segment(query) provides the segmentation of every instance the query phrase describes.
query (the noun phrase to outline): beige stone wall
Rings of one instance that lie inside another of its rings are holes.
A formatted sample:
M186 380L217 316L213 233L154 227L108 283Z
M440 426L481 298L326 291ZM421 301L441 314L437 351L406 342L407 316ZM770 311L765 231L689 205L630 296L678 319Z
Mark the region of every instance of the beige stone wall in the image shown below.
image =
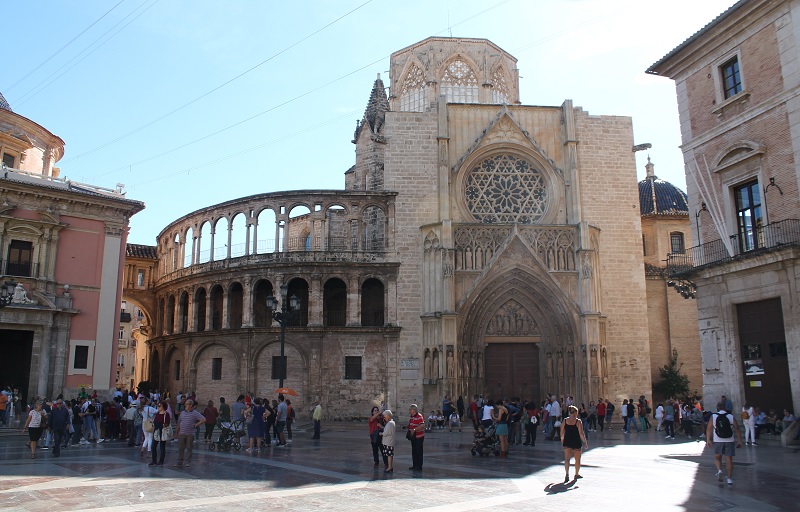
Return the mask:
M608 381L605 386L606 394L615 400L647 393L651 388L650 364L644 271L642 252L638 192L634 157L632 152L633 138L631 119L626 117L592 116L578 109L576 113L577 152L583 220L600 229L599 269L602 295L601 312L607 317Z
M395 243L397 258L402 264L397 281L397 323L402 329L397 353L390 356L387 362L390 379L398 387L390 389L389 406L402 410L410 403L423 401L421 373L412 380L408 374L400 375L398 369L399 359L420 359L422 352L421 310L422 302L422 238L419 227L437 221L438 198L437 187L438 180L437 163L437 118L435 113L420 113L388 112L386 118L385 134L388 142L386 150L385 179L387 189L398 191L395 216Z

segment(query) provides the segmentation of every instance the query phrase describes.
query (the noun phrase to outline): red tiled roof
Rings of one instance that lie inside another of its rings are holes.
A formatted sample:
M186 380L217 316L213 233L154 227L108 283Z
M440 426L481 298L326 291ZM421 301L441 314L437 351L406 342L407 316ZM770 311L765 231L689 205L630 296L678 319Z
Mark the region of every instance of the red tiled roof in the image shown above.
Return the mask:
M156 246L143 245L137 244L127 244L126 249L126 257L132 257L150 259L157 259L157 255Z

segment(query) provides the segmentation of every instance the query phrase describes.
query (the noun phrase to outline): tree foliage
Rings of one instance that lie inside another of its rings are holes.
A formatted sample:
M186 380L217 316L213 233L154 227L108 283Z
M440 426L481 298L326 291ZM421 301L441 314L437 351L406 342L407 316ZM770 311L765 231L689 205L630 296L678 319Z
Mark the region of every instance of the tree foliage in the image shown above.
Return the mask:
M678 352L673 350L673 354L668 364L659 368L659 372L661 380L653 386L654 391L666 398L673 397L682 399L690 394L689 379L687 375L681 373L682 363L678 363Z
M147 397L149 396L150 391L152 388L151 382L146 380L140 382L137 388L138 393Z

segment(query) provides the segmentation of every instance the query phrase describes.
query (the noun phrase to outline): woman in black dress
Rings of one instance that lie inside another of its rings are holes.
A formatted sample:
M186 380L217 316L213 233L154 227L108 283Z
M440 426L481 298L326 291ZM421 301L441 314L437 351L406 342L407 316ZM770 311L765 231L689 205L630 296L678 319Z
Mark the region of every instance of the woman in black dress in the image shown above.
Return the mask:
M573 456L575 460L575 479L583 478L580 474L580 461L583 446L588 448L588 443L586 439L582 423L578 416L578 408L574 406L569 406L569 416L562 422L561 429L561 436L565 460L565 483L570 482L569 472L570 462Z

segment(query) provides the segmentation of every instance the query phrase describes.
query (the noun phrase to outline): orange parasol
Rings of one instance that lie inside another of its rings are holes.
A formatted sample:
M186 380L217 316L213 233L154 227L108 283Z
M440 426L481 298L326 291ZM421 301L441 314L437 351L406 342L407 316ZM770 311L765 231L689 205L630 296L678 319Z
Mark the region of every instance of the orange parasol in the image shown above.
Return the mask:
M284 388L279 388L275 390L275 393L279 394L295 396L298 396L298 392L291 388L283 387Z

